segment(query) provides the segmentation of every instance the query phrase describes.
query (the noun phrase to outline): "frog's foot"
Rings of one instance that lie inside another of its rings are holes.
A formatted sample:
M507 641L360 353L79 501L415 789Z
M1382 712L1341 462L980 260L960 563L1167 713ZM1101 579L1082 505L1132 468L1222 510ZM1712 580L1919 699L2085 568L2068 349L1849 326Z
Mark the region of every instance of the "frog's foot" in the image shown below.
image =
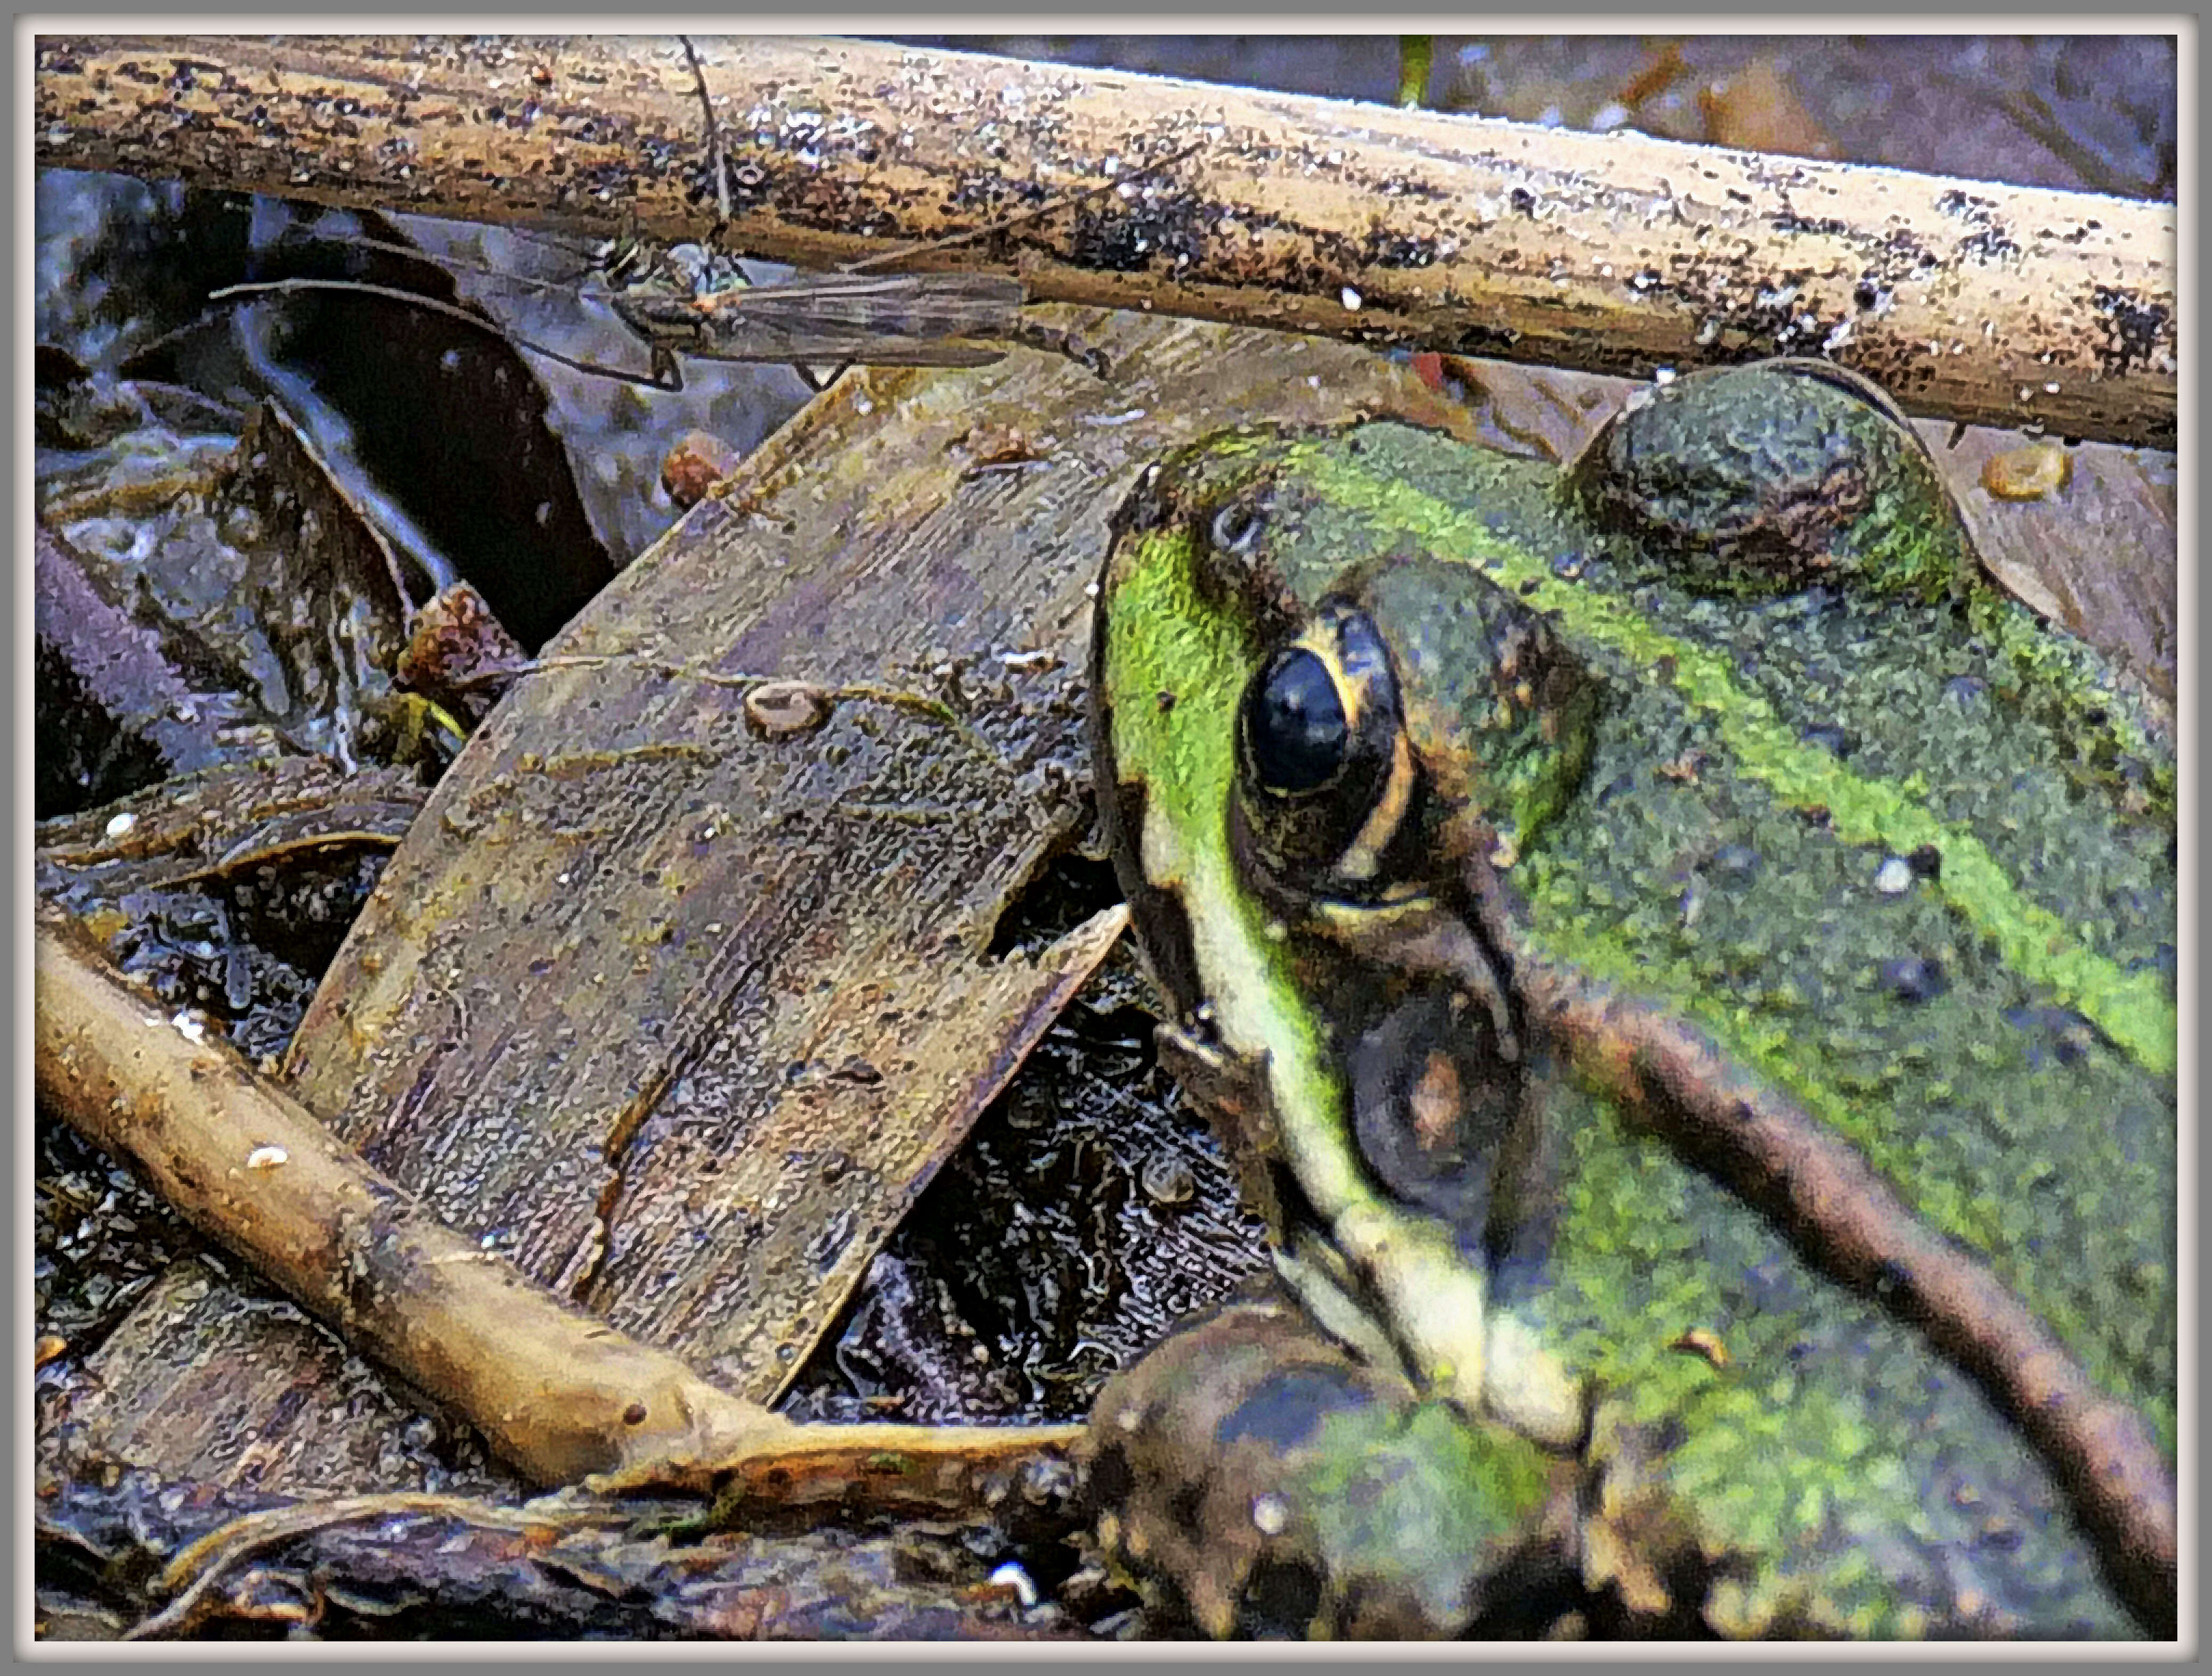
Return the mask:
M1498 1425L1469 1423L1450 1403L1422 1398L1397 1374L1363 1364L1316 1330L1291 1303L1267 1296L1234 1300L1193 1324L1106 1387L1080 1454L1106 1554L1168 1627L1224 1637L1515 1637L1574 1632L1589 1620L1575 1553L1578 1468Z

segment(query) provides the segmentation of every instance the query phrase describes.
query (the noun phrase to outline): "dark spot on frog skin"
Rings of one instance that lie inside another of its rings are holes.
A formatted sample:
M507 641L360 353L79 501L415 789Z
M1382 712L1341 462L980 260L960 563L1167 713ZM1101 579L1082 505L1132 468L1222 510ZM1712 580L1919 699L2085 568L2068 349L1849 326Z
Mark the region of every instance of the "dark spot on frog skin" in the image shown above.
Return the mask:
M1357 1408L1370 1400L1362 1381L1349 1367L1303 1365L1288 1368L1262 1381L1217 1428L1217 1446L1223 1450L1248 1438L1275 1449L1288 1451L1314 1440L1328 1415Z
M1747 883L1756 876L1762 858L1753 847L1740 843L1729 843L1716 851L1705 868L1710 877L1724 884Z
M1948 991L1948 981L1940 961L1909 956L1883 962L1879 970L1879 981L1883 990L1908 1003L1917 1004L1936 999Z
M2006 1023L2029 1034L2027 1054L2030 1069L2042 1070L2048 1061L2063 1066L2076 1065L2086 1058L2096 1039L2096 1031L2089 1021L2073 1010L2051 1006L2027 1006L2006 1009L2001 1015Z
M1856 750L1856 741L1844 727L1833 724L1819 724L1807 728L1799 735L1802 742L1826 750L1840 760L1848 759Z
M1632 769L1623 772L1595 792L1593 801L1597 807L1602 808L1622 796L1633 794L1637 789L1636 775Z

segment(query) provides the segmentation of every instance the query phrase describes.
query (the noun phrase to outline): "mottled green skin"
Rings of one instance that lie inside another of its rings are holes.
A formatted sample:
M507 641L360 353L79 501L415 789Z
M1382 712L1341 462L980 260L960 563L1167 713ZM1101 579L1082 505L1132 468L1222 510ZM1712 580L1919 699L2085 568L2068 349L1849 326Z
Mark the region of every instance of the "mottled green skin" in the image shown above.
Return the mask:
M1171 464L1158 491L1203 531L1206 512L1264 484L1268 513L1254 561L1288 586L1261 617L1343 592L1358 597L1386 635L1416 732L1443 752L1498 727L1497 693L1474 610L1498 587L1546 614L1602 696L1586 733L1476 786L1510 840L1521 958L1579 969L1677 1011L1858 1146L1923 1218L1978 1252L2078 1355L2100 1388L2138 1406L2172 1460L2175 1417L2174 842L2172 755L2087 652L1987 587L1923 459L1898 449L1871 501L1879 525L1846 531L1822 586L1747 575L1681 543L1672 502L1640 525L1600 478L1620 463L1603 444L1566 476L1400 427L1371 424L1333 439L1224 438ZM1827 1280L1773 1226L1585 1088L1553 1098L1555 1224L1533 1261L1501 1277L1501 1299L1601 1391L1589 1462L1622 1498L1686 1522L1716 1573L1702 1615L1723 1633L2128 1635L2140 1631L2111 1595L2048 1471L1976 1385L1875 1300ZM1764 448L1759 380L1741 375L1741 410L1706 409L1719 448L1741 461ZM1934 847L1942 869L1895 892L1876 889L1885 861ZM1674 449L1696 448L1695 428L1658 428ZM1726 1361L1680 1346L1692 1331ZM1709 484L1680 503L1711 513Z
M1449 1403L1425 1399L1392 1369L1358 1363L1313 1328L1285 1298L1237 1297L1182 1327L1136 1370L1109 1386L1100 1403L1089 1477L1109 1547L1179 1583L1162 1628L1251 1637L1419 1637L1513 1612L1512 1583L1557 1565L1543 1542L1542 1517L1569 1476L1541 1450L1503 1429L1469 1427ZM1203 1471L1194 1476L1188 1456L1192 1439L1202 1437Z

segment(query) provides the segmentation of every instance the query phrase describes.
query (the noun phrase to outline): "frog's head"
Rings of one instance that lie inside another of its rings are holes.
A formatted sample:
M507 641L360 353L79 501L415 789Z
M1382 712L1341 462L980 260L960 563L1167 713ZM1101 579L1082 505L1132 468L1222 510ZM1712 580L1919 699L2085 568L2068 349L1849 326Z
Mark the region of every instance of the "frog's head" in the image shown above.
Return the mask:
M1498 1343L1512 1324L1490 1304L1498 1272L1542 1224L1522 1188L1537 1178L1536 1049L1513 993L1494 879L1533 829L1572 792L1584 765L1595 689L1541 617L1468 564L1419 552L1350 552L1334 539L1328 500L1299 473L1295 441L1247 436L1216 441L1155 469L1122 510L1100 594L1094 650L1094 740L1105 824L1144 944L1178 1015L1163 1041L1224 1129L1249 1196L1272 1220L1285 1271L1325 1325L1438 1390L1545 1441L1571 1442L1584 1422L1579 1395L1534 1345Z

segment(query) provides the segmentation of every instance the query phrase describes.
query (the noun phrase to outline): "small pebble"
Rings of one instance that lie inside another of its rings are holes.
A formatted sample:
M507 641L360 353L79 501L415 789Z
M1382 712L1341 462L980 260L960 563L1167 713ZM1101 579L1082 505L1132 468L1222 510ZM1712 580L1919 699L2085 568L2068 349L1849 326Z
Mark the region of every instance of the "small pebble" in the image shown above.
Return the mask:
M1188 1164L1175 1152L1162 1148L1149 1154L1139 1165L1139 1184L1146 1199L1161 1208L1174 1209L1188 1205L1195 1196L1195 1177Z
M710 433L695 429L682 437L664 458L661 472L662 486L677 508L687 510L708 496L715 484L732 473L740 461L738 454Z
M832 706L829 690L812 683L786 680L765 682L748 691L744 701L744 713L748 724L758 736L771 739L785 738L813 731L826 723Z
M2072 457L2063 446L2047 442L2030 444L1992 456L1984 465L1980 477L1984 488L1996 499L2011 501L2029 501L2057 496L2071 483Z
M992 1586L1012 1588L1024 1611L1037 1606L1040 1596L1036 1585L1024 1569L1018 1563L1010 1561L1000 1565L989 1575L988 1582Z
M105 831L106 837L112 840L122 837L132 829L136 823L136 817L128 811L116 814L106 823Z

